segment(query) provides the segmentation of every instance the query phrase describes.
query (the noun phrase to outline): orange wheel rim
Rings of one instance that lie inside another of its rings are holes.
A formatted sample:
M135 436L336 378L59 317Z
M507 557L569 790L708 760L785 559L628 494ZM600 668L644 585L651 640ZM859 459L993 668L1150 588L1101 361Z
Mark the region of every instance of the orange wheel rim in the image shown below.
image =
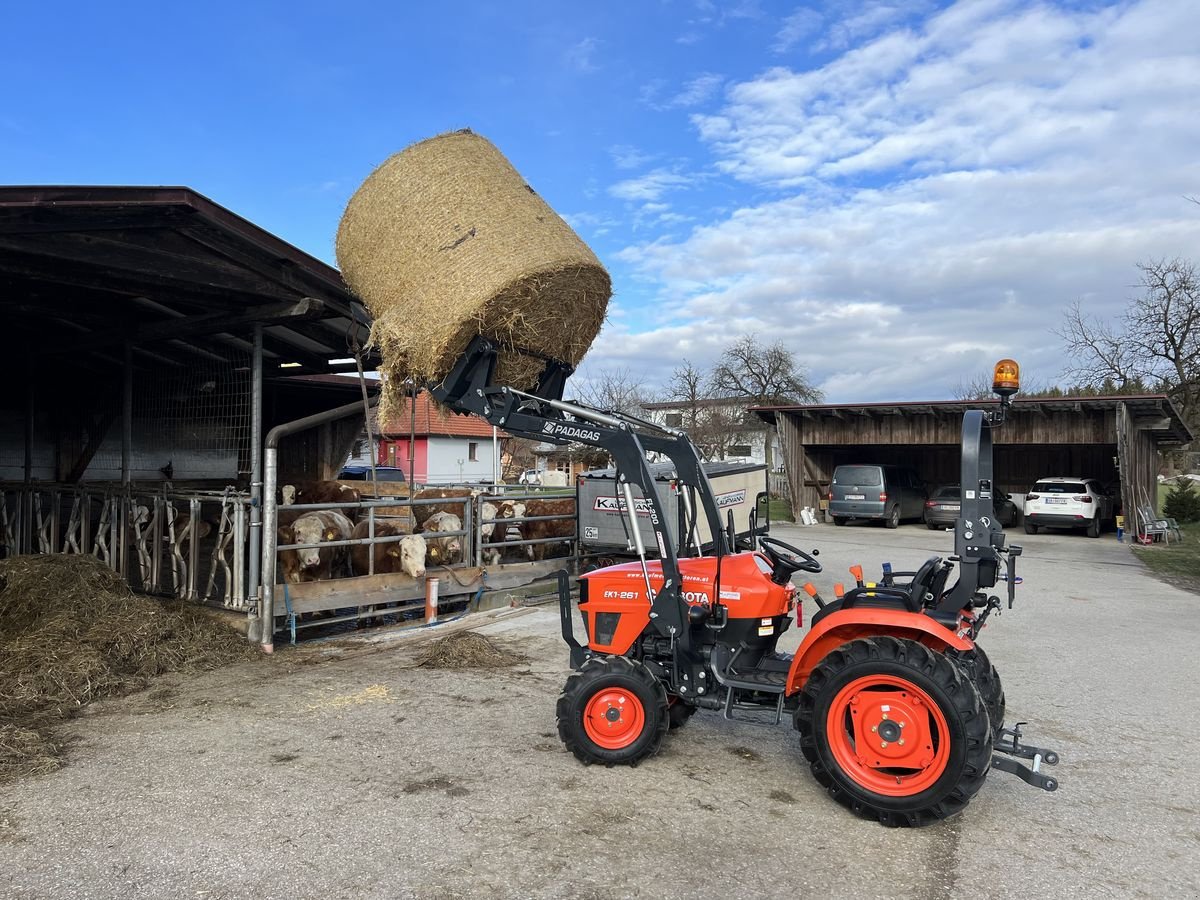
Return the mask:
M583 715L584 730L589 739L602 748L610 750L622 749L634 743L642 733L645 723L645 713L642 703L634 693L621 688L608 688L597 692L588 702Z
M830 750L841 769L859 785L877 794L899 797L916 795L933 786L946 770L950 754L949 731L945 715L929 694L904 678L890 675L873 675L855 679L837 694L828 712L827 728Z

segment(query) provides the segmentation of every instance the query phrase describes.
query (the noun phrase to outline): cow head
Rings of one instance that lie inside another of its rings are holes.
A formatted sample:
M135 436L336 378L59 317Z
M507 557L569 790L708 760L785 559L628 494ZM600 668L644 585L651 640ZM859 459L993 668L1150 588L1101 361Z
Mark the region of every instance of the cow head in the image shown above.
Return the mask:
M418 535L408 535L398 542L398 551L401 571L415 578L424 577L426 569L425 562L427 550L427 545L425 539Z
M281 497L282 505L293 505L296 500L296 486L289 484L281 486Z
M317 544L321 542L334 539L336 532L328 528L318 515L312 514L299 517L291 526L295 536L295 543L304 544ZM296 551L302 569L314 569L320 566L321 562L320 550L316 547L305 549L300 549Z

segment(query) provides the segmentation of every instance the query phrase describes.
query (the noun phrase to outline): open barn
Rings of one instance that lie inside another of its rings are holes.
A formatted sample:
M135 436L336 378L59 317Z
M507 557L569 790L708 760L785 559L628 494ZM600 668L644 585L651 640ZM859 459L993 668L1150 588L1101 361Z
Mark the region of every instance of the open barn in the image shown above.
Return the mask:
M1160 449L1169 449L1189 442L1192 436L1174 404L1164 395L1094 397L1016 398L1003 426L993 432L996 485L1005 492L1022 495L1040 478L1051 476L1086 476L1118 488L1124 510L1155 501ZM913 469L926 484L951 484L959 481L961 425L964 411L971 408L994 409L998 401L969 401L795 405L756 408L755 413L778 428L793 508L819 508L828 491L834 470L838 465L863 463L899 465Z
M294 624L307 612L349 607L348 620L370 615L372 603L403 601L424 611L425 579L374 573L341 585L285 584L280 559L289 552L278 527L311 513L381 522L362 539L387 547L386 520L409 518L408 497L365 498L357 489L329 498L308 499L281 513L283 488L303 484L333 484L368 418L379 382L359 381L357 371L378 368L379 357L365 348L372 321L335 269L186 187L0 187L0 304L12 350L0 361L7 390L0 401L0 557L40 553L91 554L125 577L134 590L198 601L241 614L248 633L269 648L280 624ZM468 550L444 592L472 595L483 581L480 545L492 529L483 512L494 509L477 490L459 523ZM331 576L350 575L345 545L334 539L328 568Z

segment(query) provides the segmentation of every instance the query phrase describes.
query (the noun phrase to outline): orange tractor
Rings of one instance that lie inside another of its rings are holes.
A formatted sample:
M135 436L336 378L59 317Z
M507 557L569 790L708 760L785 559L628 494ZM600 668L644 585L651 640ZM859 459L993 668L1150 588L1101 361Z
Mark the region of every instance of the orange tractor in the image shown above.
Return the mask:
M1009 608L1015 599L1017 545L1009 547L992 511L991 429L999 426L1018 384L1016 364L1007 359L996 367L997 412L967 411L963 420L962 511L955 527L955 555L948 560L933 556L912 572L885 571L877 582L867 583L855 566L856 587L828 602L809 584L803 591L818 607L795 654L777 651L779 637L801 618L801 597L791 580L797 572L821 572L816 550L810 553L760 534L755 547L737 547L731 521L724 522L693 443L682 432L623 415L560 400L569 368L550 360L539 384L531 393L492 385L496 348L480 337L434 395L459 411L474 412L513 433L543 440L584 442L608 450L618 468L619 506L627 517L634 561L589 572L577 580L586 642L576 639L568 575L560 573L560 613L573 671L557 702L558 734L583 763L636 764L657 752L668 730L682 726L698 710L721 711L727 719L747 710L767 711L777 724L789 712L814 775L834 798L858 814L891 826L921 826L955 814L966 806L992 768L1003 769L1048 792L1058 787L1040 768L1058 763L1057 753L1022 744L1020 727L1004 727L1005 700L998 673L974 639L1001 601L986 590L1006 578ZM666 522L646 460L648 452L669 458L676 469L677 521ZM649 555L639 520L647 522L653 541Z

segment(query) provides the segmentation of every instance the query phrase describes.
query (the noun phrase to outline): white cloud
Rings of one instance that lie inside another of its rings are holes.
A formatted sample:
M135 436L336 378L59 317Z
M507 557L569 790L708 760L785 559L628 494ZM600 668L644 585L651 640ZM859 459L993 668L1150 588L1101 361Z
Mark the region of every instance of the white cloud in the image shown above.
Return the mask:
M811 36L821 25L822 17L818 12L808 7L799 7L786 17L782 22L771 50L777 53L785 53L794 47L803 40Z
M640 177L619 182L609 188L609 194L618 199L630 201L657 201L666 192L686 186L692 181L689 177L663 169L658 169Z
M667 88L667 83L661 79L655 79L643 85L639 92L639 101L655 110L684 109L696 107L711 99L724 82L723 76L713 73L702 73L687 81L678 92L663 100L663 95Z
M616 167L620 169L634 169L639 168L655 159L653 154L646 153L631 145L617 145L609 148L609 153Z
M686 108L697 106L712 97L723 81L722 76L712 73L703 73L686 83L683 90L672 98L670 105L674 107Z
M692 120L718 171L756 188L753 202L743 190L742 208L694 227L688 236L631 245L616 257L656 288L655 316L603 332L595 350L607 358L651 360L651 376L680 356L711 362L724 342L747 330L777 337L791 346L834 400L939 398L1004 354L1016 357L1037 380L1054 381L1064 366L1060 340L1054 333L1066 304L1078 298L1096 315L1116 316L1134 291L1137 260L1200 254L1200 212L1185 200L1200 185L1200 119L1191 114L1200 65L1193 43L1198 15L1186 4L1152 0L1090 10L981 0L955 5L916 25L896 26L810 72L776 68L727 89L724 108ZM625 181L609 193L652 203L678 183ZM858 28L887 28L884 3Z
M598 39L589 37L581 40L567 49L564 55L564 60L568 67L583 73L589 73L597 71L599 67L595 62L594 58L601 45Z

